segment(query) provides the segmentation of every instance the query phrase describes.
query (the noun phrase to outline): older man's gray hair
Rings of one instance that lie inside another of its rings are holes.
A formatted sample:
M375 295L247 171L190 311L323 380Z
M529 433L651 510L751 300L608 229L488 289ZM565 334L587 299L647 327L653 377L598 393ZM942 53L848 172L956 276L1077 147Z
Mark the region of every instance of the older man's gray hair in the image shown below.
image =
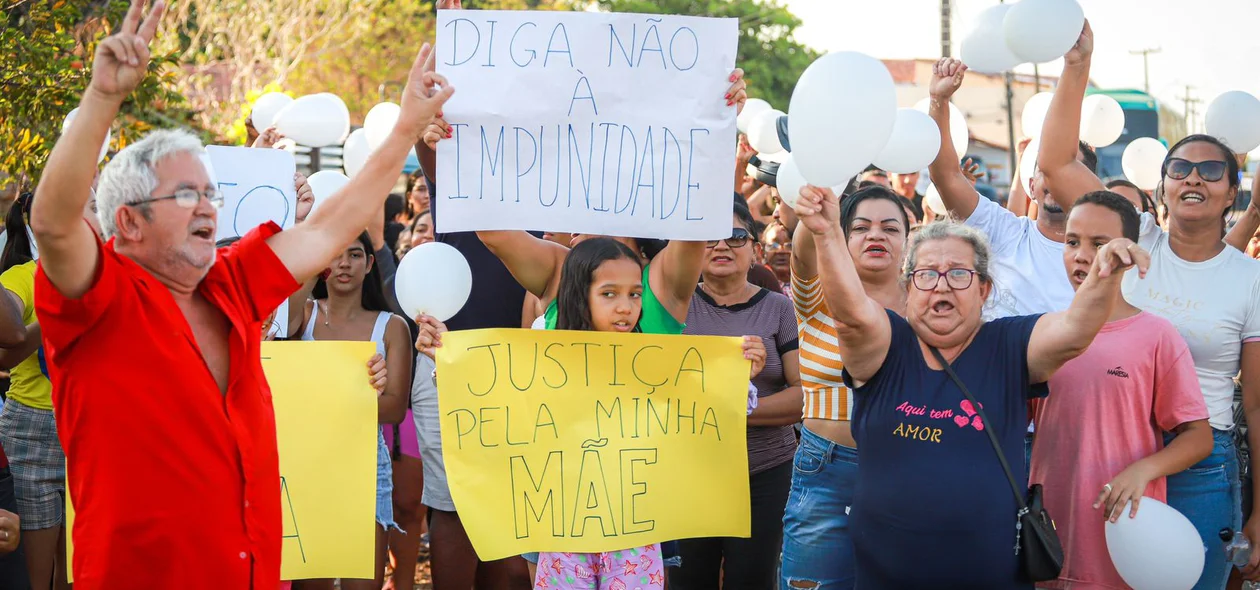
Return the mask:
M155 168L156 164L169 156L185 153L201 156L205 151L199 138L183 129L153 131L140 141L128 146L116 154L103 170L97 188L97 214L106 240L117 233L115 221L117 210L123 206L136 203L152 196L159 183Z

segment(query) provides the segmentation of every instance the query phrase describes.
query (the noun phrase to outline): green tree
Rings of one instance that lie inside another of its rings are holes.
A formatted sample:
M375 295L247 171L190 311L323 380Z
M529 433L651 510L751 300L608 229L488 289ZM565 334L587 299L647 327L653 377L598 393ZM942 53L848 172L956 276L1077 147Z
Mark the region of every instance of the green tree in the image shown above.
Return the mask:
M802 22L786 8L774 0L592 0L600 9L617 12L671 14L713 17L738 18L740 31L736 65L744 69L750 97L757 97L768 101L776 108L786 111L792 91L801 73L819 54L795 41L792 34ZM585 2L575 2L580 7Z
M26 188L35 186L58 135L64 118L78 103L90 80L92 58L97 44L125 14L128 3L124 1L78 0L22 0L5 8L0 27L0 118L0 170ZM121 149L152 128L187 125L191 116L181 95L174 90L178 71L170 54L155 54L150 65L150 74L124 103L113 128L113 149Z

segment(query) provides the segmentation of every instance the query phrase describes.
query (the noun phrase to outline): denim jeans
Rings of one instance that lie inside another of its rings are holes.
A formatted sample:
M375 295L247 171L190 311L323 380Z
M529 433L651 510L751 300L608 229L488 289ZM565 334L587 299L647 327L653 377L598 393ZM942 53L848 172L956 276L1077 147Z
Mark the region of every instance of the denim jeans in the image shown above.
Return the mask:
M1193 590L1222 590L1226 587L1230 566L1225 558L1224 545L1218 532L1227 528L1237 531L1242 528L1241 501L1241 487L1236 449L1229 431L1213 430L1214 445L1210 456L1183 472L1167 478L1168 504L1183 514L1192 522L1199 533L1207 550L1204 571ZM1166 443L1173 437L1167 434Z
M853 499L857 477L857 450L840 445L802 428L800 442L794 460L791 487L784 515L780 585L782 589L794 588L793 581L815 583L818 590L850 589L854 587L856 576L854 551L849 529L849 508Z

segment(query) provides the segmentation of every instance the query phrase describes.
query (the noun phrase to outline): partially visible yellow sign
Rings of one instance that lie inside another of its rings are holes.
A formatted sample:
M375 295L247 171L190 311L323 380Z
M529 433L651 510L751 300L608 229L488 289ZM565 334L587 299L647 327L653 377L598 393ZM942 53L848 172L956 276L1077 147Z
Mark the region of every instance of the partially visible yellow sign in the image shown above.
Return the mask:
M443 455L452 496L474 548L484 561L537 551L588 552L615 551L662 541L699 537L749 537L750 509L746 436L749 363L742 355L740 338L497 329L449 332L438 354L438 381Z
M377 393L370 387L365 362L376 350L372 342L291 342L263 342L261 352L262 366L271 389L276 419L281 485L281 505L283 524L281 578L287 580L318 578L372 578L374 568L377 443ZM73 530L74 517L73 502L68 497L67 528ZM73 544L67 541L68 563L73 563Z
M275 411L281 482L281 504L283 523L282 579L341 578L372 579L375 562L378 411L377 394L369 385L366 362L376 351L372 342L291 342L265 342L262 347L262 365L272 392Z

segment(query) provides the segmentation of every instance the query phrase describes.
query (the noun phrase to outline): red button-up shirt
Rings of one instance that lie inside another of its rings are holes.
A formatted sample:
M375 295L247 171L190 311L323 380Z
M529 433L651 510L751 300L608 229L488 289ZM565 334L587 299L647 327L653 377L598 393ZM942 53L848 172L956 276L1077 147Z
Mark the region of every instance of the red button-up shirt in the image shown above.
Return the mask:
M277 446L272 397L260 365L260 322L300 286L264 240L281 230L269 223L253 231L231 247L221 250L198 291L230 320L230 370L227 394L222 394L207 367L191 329L168 289L139 265L114 251L113 242L101 245L98 272L88 292L76 300L63 297L40 268L36 278L35 303L50 364L58 431L67 457L68 483L75 508L73 572L77 590L157 588L273 589L279 586L282 527Z

